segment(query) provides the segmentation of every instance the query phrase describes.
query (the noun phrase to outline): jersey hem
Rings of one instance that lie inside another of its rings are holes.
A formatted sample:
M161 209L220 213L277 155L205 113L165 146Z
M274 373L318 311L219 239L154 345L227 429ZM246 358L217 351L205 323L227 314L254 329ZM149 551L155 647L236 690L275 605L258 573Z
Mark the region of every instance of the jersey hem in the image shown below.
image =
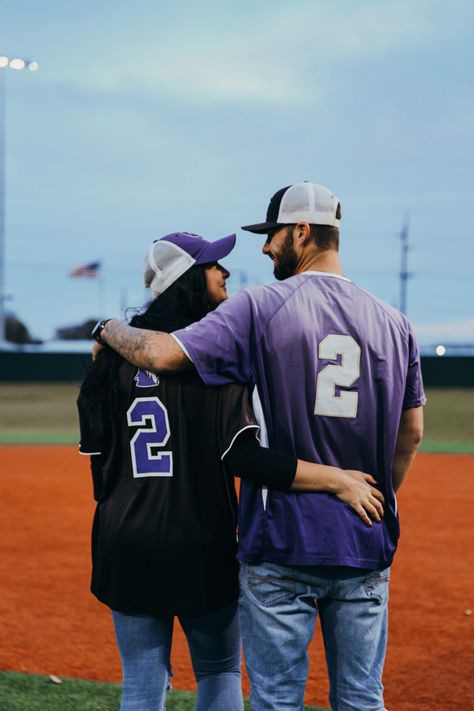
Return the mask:
M102 593L91 588L92 594L102 603L108 606L111 610L122 614L133 615L147 615L158 616L163 615L186 616L202 616L211 614L234 602L237 602L239 595L238 591L232 591L222 595L219 599L201 604L181 604L174 602L161 602L155 605L142 604L137 606L124 603L115 599L111 596Z
M427 401L426 397L422 397L412 401L408 401L407 403L403 403L402 410L423 406L425 405Z
M312 556L295 553L294 555L280 555L272 553L248 553L244 551L239 551L237 555L237 560L247 563L258 563L265 562L291 566L338 566L373 569L376 570L385 568L391 565L394 556L388 559L356 558L349 557L331 558L315 555Z

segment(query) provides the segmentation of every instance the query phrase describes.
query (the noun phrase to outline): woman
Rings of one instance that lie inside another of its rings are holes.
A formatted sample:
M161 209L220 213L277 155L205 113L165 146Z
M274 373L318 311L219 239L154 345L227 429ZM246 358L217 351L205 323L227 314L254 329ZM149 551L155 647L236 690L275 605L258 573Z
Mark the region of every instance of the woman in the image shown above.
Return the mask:
M78 402L81 426L81 453L90 454L95 497L97 501L92 537L92 593L111 608L123 669L122 711L163 709L171 677L170 654L174 616L178 617L185 633L198 686L197 710L243 710L240 677L240 641L237 611L238 583L236 559L236 497L232 476L223 469L230 462L229 471L276 488L304 487L331 490L353 507L369 494L368 475L349 476L332 468L297 462L294 458L259 448L255 435L258 431L246 388L237 385L206 387L194 372L165 377L137 369L108 348L102 350L82 385ZM235 235L210 243L196 235L176 232L153 243L144 262L145 283L156 296L144 313L133 317L131 326L170 332L193 323L228 297L224 284L229 272L217 262L235 246ZM331 488L308 476L316 472L331 476Z

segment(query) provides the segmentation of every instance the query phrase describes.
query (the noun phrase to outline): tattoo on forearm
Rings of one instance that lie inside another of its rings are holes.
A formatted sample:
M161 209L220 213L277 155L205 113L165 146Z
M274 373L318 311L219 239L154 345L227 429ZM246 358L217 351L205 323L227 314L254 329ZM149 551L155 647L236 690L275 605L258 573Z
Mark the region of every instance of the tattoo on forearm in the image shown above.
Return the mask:
M148 343L149 339L146 334L137 329L137 333L130 333L130 335L118 332L118 350L126 359L133 362L135 357L141 356L140 361L144 356L146 359L146 363L140 363L146 367L150 365L148 361L149 347Z
M167 369L167 360L170 354L165 345L160 343L156 336L168 336L168 334L131 327L118 321L113 320L106 324L103 334L108 345L130 362L139 367L151 370L160 369L160 359L162 359L163 368ZM177 347L173 352L172 370L184 368L189 362L184 353Z

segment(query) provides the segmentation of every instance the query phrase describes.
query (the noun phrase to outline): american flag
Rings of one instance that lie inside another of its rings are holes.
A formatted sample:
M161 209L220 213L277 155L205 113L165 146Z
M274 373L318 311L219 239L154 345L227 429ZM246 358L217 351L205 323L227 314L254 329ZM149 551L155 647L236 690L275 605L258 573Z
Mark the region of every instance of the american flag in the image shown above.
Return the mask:
M98 276L100 270L101 264L100 262L93 262L91 263L83 264L76 267L70 271L69 276L72 277L90 277L94 278Z

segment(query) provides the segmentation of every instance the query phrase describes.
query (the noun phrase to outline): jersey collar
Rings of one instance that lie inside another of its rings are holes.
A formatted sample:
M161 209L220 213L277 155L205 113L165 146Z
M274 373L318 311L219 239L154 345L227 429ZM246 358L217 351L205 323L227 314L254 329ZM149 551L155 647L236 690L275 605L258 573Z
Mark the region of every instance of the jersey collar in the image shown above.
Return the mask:
M346 277L339 274L338 274L327 272L309 270L300 273L296 276L306 275L304 274L311 275L315 275L322 276L331 277L343 280L344 281L350 282L351 280Z

